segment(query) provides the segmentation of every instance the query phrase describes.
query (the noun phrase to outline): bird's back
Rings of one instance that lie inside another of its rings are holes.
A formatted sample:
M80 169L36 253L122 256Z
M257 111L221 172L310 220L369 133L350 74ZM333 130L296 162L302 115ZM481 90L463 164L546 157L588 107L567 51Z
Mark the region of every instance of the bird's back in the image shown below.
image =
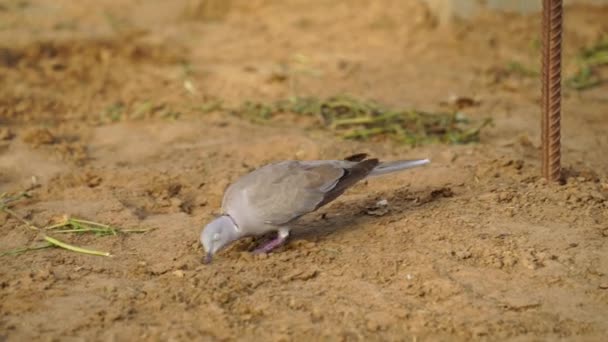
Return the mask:
M264 166L240 178L227 189L224 197L222 206L224 211L233 217L239 226L269 226L274 227L283 225L300 216L316 209L317 205L323 200L325 194L332 189L345 172L341 165L336 165L330 161L322 162L316 162L285 161Z

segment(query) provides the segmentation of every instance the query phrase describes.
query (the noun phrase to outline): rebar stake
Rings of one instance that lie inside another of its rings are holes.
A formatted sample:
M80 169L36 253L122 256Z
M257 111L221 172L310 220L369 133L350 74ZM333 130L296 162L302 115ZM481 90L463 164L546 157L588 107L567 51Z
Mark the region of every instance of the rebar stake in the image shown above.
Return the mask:
M561 76L562 32L563 10L562 0L543 0L542 35L542 124L542 174L548 181L559 181L561 177L560 127L561 105Z

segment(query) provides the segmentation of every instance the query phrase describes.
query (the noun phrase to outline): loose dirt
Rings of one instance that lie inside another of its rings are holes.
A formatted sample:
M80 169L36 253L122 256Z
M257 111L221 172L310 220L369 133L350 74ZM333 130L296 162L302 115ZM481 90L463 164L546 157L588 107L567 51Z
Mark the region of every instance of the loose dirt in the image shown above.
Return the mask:
M113 236L61 235L73 245L112 252L112 257L91 256L50 248L0 257L0 340L119 340L451 340L605 340L608 335L608 95L608 82L583 91L563 89L563 158L566 184L548 184L539 177L540 81L512 65L538 70L539 16L483 14L477 19L442 27L422 4L393 0L181 1L25 1L0 1L0 192L17 193L37 183L30 197L11 204L11 210L42 228L66 214L124 228L150 228L148 233ZM382 159L429 157L431 166L359 184L327 208L305 218L308 229L274 254L253 257L248 251L256 242L248 239L221 253L211 265L201 265L200 229L218 212L224 188L239 176L265 163L285 159L339 158L364 151ZM214 102L236 106L247 100L273 101L294 96L330 96L344 93L389 105L441 111L451 96L474 98L479 104L462 110L473 119L494 118L494 125L483 130L479 144L405 146L386 139L347 142L293 114L260 125L214 109ZM564 78L575 73L577 52L608 34L608 8L568 7L565 16ZM41 244L41 235L7 214L0 212L0 251ZM599 68L597 74L608 80L608 70ZM387 207L375 206L386 199Z

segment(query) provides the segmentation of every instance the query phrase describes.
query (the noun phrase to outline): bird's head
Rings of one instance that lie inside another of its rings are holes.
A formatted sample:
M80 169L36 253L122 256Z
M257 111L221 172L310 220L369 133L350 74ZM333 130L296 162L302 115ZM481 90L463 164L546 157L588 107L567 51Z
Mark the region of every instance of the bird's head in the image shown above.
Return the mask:
M223 215L218 217L205 226L200 235L200 239L205 251L204 263L210 263L214 255L219 251L230 244L232 242L239 238L239 230L235 223L229 215Z

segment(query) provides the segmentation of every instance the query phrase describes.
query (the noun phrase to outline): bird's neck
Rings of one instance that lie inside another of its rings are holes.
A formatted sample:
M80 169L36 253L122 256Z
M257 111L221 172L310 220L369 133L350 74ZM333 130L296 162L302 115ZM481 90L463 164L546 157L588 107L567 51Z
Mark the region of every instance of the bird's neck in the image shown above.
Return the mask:
M244 236L243 235L243 234L237 223L234 219L233 217L228 214L225 214L226 217L229 218L232 224L228 228L230 236L231 236L232 240L236 240Z

